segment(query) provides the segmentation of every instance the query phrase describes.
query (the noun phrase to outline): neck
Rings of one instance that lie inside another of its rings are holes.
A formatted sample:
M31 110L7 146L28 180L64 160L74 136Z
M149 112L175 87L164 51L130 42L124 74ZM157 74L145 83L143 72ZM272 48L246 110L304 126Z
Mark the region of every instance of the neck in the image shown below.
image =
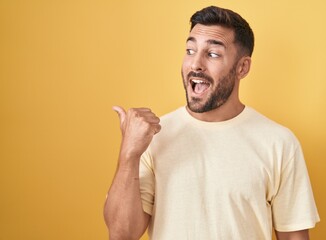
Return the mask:
M213 110L202 113L198 113L191 111L187 106L187 111L188 111L190 115L199 120L209 122L218 122L225 121L231 119L235 117L241 113L245 107L246 106L239 101L235 102L230 101L225 103L221 106Z

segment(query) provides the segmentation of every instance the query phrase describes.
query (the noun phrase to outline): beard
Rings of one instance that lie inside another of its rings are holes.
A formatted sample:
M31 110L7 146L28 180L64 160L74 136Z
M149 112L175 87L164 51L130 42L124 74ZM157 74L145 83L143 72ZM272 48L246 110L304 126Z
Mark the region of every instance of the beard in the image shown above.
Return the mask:
M232 68L227 75L220 78L217 85L215 87L213 86L214 80L209 76L201 72L199 73L189 72L186 79L183 72L182 73L183 82L186 93L187 105L192 112L201 113L207 112L218 108L224 104L229 98L234 88L236 76L236 64L234 64ZM193 97L189 97L187 90L187 84L190 84L188 80L191 77L199 77L209 82L213 88L209 94L208 94L207 98L204 103L202 98Z

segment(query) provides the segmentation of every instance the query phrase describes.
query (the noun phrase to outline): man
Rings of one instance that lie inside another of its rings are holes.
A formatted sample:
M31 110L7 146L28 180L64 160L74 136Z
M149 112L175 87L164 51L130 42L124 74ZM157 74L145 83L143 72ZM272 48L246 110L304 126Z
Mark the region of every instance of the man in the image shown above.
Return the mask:
M289 130L273 122L239 101L239 81L246 76L250 69L254 40L254 35L249 25L242 17L230 10L214 7L209 7L195 13L191 18L191 30L186 43L186 53L182 67L182 75L188 105L158 119L148 108L130 109L127 113L122 107L113 107L119 114L122 137L122 141L117 171L108 195L104 211L105 219L109 229L110 239L139 239L147 228L150 238L155 240L188 239L258 240L271 239L273 227L279 240L309 240L308 229L314 227L319 220L300 144Z

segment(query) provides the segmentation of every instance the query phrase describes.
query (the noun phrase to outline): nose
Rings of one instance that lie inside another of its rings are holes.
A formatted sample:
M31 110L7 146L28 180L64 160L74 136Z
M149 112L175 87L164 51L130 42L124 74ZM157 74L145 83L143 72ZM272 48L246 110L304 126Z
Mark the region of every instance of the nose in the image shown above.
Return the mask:
M194 71L205 71L205 66L203 56L202 58L201 54L198 53L194 56L193 56L191 65L191 69Z

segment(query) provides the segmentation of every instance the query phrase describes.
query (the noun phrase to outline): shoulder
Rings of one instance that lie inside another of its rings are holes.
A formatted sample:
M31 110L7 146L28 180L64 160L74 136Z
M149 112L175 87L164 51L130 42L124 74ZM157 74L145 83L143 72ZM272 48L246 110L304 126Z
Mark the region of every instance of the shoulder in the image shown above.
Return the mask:
M186 111L185 107L181 107L177 109L160 117L160 119L161 131L157 134L155 135L151 144L151 145L155 145L168 144L175 138L185 133L186 132L185 130L189 124L187 122Z
M187 115L185 107L181 107L177 109L160 117L160 123L162 127L161 133L166 131L171 132L177 131L179 128L183 129L187 121Z
M274 121L250 107L247 107L248 116L245 125L251 130L253 135L257 135L261 137L262 141L264 139L274 142L274 144L282 144L291 145L294 147L299 147L299 142L297 138L293 132L289 128Z
M182 118L184 118L184 116L186 112L185 107L181 107L177 109L164 115L160 117L162 125L163 124L171 124L171 123L175 124L175 120Z

